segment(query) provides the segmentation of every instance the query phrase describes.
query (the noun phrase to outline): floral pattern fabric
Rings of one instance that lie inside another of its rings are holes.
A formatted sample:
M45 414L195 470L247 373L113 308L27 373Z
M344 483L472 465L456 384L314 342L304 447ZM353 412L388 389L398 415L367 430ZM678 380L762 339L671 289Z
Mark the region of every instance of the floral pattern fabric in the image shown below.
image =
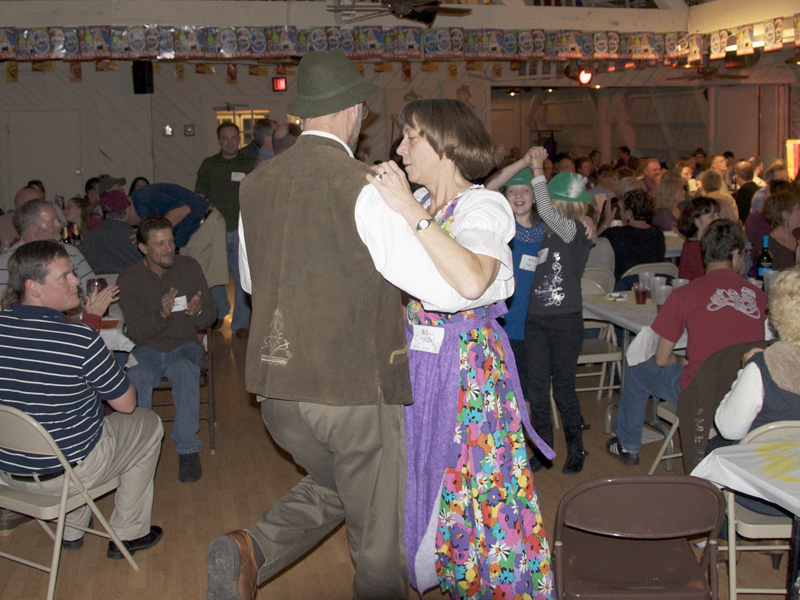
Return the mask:
M451 314L426 312L418 300L411 300L406 311L410 325L440 325L476 320L476 328L457 334L459 365L450 367L459 369L456 422L445 426L452 434L453 456L458 458L446 466L437 507L438 521L435 544L435 565L441 588L455 598L475 599L496 598L540 600L555 597L551 559L534 484L528 461L517 390L519 382L507 369L507 352L494 320L487 320L488 307ZM449 233L457 198L435 218L442 228ZM438 401L455 401L455 393L449 394Z

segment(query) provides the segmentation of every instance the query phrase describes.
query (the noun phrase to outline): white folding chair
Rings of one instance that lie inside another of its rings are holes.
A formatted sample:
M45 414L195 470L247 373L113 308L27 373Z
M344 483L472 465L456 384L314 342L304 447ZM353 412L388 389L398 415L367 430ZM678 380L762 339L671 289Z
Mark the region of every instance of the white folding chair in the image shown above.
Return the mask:
M96 488L87 490L47 430L32 417L12 407L0 405L0 447L6 450L31 454L57 457L64 469L63 484L60 496L49 495L18 490L0 485L0 507L30 516L36 519L53 540L54 544L50 566L43 565L6 552L0 552L0 556L46 572L50 573L47 595L48 600L54 597L63 536L67 513L84 505L89 506L95 518L102 526L105 531L75 526L71 527L112 540L117 546L135 571L139 571L139 567L96 505L93 500L116 489L120 484L118 476ZM56 520L55 534L45 522Z
M642 263L629 268L622 274L621 280L628 276L637 275L643 272L651 272L657 275L664 275L674 277L678 277L679 271L676 264L669 262L659 262L655 263Z
M592 267L586 266L582 278L584 280L590 280L599 284L603 292L612 292L615 285L614 273L603 267Z
M597 400L601 399L603 391L607 391L608 399L612 394L614 389L619 389L620 385L614 383L615 375L621 371L622 365L622 350L616 343L616 337L613 327L608 323L586 319L584 323L585 329L598 329L599 337L582 340L581 351L578 358L577 365L601 364L600 370L586 371L577 374L576 378L593 377L600 377L596 386L575 387L576 392L597 391ZM582 294L595 294L606 293L605 289L597 281L583 277L581 281ZM555 429L561 428L558 410L553 395L551 386L550 392L552 421ZM609 363L611 365L610 374L608 368ZM612 290L613 288L613 274L612 276ZM608 271L604 269L598 268L602 271Z
M792 519L788 517L763 515L736 504L734 492L726 489L725 493L727 504L728 528L728 554L729 596L730 600L736 600L738 594L768 594L785 595L788 590L773 588L753 588L737 587L737 551L789 551L789 544L773 545L737 545L736 534L749 539L791 539L792 531ZM747 434L739 443L762 442L787 436L800 434L800 421L778 421L761 426ZM726 550L723 546L719 550Z
M619 389L620 385L614 383L615 375L621 372L622 366L622 350L617 341L613 326L606 322L584 319L584 329L597 329L599 334L597 338L584 339L578 361L578 365L600 364L602 368L598 371L582 372L577 377L600 377L597 386L576 387L576 392L591 391L597 391L597 400L601 399L603 391L607 391L607 396L610 400L614 389ZM581 281L582 294L590 294L605 293L610 290L604 289L602 285L594 280L584 277ZM611 275L611 289L613 289L613 275ZM603 272L611 273L604 269L596 268ZM611 367L609 374L608 369L609 363Z

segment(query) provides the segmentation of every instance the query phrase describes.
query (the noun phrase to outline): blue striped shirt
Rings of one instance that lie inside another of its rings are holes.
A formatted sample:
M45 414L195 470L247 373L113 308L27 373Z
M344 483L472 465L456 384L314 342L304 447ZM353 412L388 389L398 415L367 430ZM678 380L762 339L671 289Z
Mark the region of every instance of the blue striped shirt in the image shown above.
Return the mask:
M15 304L10 311L0 312L0 403L14 407L32 416L48 430L69 462L73 463L87 456L101 437L103 423L102 400L115 400L127 391L129 383L123 371L119 368L96 331L84 324L70 322L63 313L49 308ZM46 474L61 469L57 458L25 454L0 448L0 471L19 474Z

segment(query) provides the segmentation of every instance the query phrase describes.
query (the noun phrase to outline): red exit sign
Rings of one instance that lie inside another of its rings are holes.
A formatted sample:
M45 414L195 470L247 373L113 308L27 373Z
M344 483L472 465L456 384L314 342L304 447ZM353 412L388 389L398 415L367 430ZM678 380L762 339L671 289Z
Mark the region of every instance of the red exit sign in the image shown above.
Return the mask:
M272 80L273 87L273 91L279 92L283 92L287 90L287 81L286 77L273 77Z

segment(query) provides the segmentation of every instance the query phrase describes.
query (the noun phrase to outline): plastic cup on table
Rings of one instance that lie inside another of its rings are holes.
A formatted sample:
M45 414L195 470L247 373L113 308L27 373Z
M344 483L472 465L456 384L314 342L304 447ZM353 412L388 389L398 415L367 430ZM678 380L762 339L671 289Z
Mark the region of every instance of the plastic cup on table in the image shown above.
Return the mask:
M654 272L645 272L647 271L639 273L639 282L643 284L646 289L650 289L651 283L654 276Z
M760 289L764 289L764 282L755 278L749 277L751 278L747 278L748 282L757 287Z
M775 279L780 273L780 271L770 270L765 272L763 277L764 287L764 291L769 294L771 286Z
M653 299L653 290L660 285L666 285L666 277L660 276L656 276L654 275L651 279L648 294L651 299Z
M633 288L635 299L636 304L641 305L645 304L647 298L647 294L648 290L642 282L638 282L633 284Z
M659 285L654 288L653 293L653 298L656 305L658 312L662 306L673 290L672 286L666 285Z
M677 289L689 283L690 281L689 279L681 278L674 278L671 283L673 289Z

